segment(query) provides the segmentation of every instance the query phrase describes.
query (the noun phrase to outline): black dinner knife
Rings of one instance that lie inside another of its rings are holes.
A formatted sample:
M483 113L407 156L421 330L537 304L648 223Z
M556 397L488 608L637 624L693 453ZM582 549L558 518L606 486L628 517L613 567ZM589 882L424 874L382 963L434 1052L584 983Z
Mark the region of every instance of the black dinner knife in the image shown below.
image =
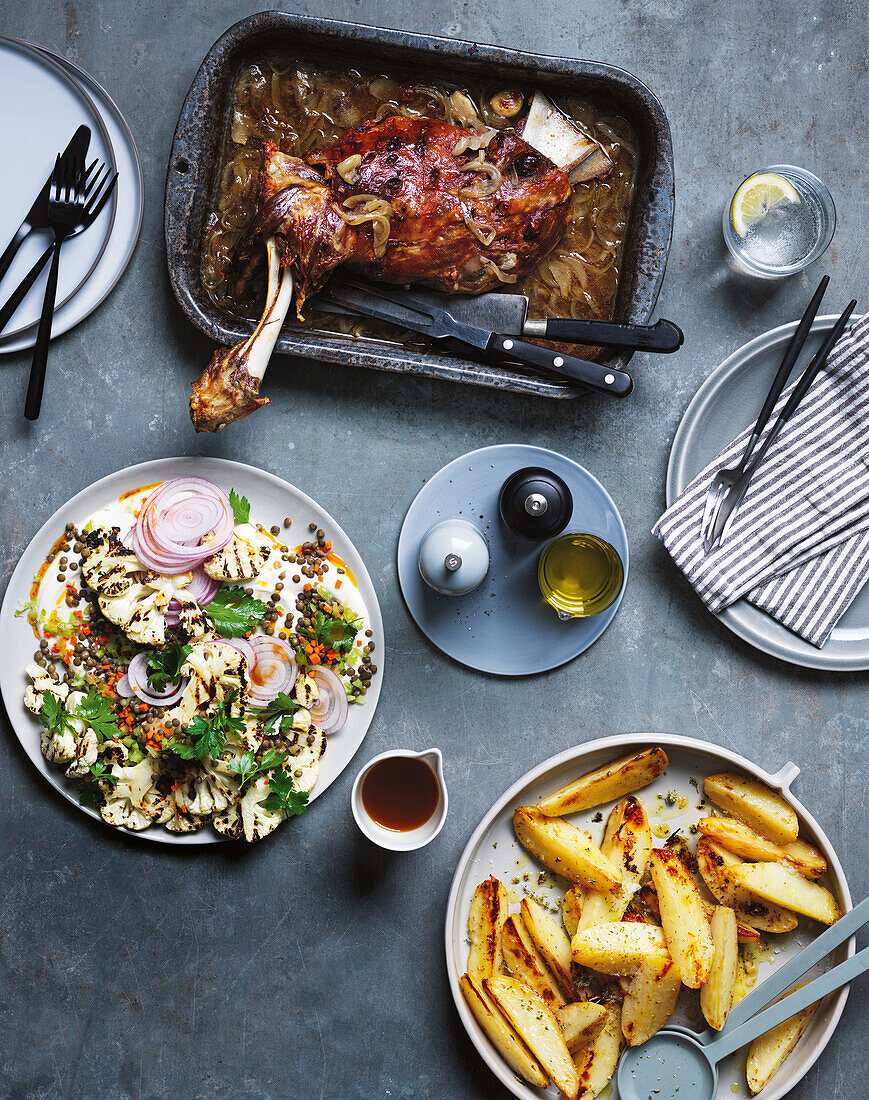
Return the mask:
M0 258L0 280L4 276L20 246L29 233L35 229L48 229L48 201L51 179L50 174L20 226ZM74 134L61 156L61 164L69 157L74 156L84 161L90 143L91 133L89 126L81 125Z
M544 348L457 318L451 310L426 297L392 292L371 284L360 283L342 276L331 280L328 287L328 298L352 310L400 325L436 339L452 338L484 351L495 353L574 380L593 390L621 398L628 396L634 387L631 376L620 370Z

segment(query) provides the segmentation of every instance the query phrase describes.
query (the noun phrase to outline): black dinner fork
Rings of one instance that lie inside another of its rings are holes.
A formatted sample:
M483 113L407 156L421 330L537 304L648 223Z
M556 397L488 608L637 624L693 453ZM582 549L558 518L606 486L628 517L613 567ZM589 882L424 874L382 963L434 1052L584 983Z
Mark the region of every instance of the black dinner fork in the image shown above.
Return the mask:
M57 289L60 251L65 240L82 224L88 200L87 180L90 172L86 171L84 157L62 158L58 156L52 176L48 204L48 223L54 234L54 250L46 286L44 302L35 346L25 404L25 417L30 420L38 419L41 406ZM94 180L99 180L103 174L99 171Z
M101 212L113 193L119 174L95 159L89 167L85 175L85 192L86 202L80 225L71 232L68 239L77 236L91 226ZM0 335L4 331L38 278L55 249L57 243L53 240L0 309Z

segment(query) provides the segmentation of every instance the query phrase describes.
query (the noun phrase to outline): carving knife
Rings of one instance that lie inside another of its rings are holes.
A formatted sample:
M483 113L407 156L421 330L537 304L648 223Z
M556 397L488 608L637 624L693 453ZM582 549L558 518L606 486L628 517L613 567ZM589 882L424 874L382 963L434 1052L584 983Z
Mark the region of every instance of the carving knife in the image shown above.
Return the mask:
M375 317L413 330L436 339L452 338L484 351L498 354L576 381L594 390L621 398L629 395L633 387L632 377L620 370L527 343L493 329L458 317L453 307L456 299L407 293L360 282L343 277L330 280L327 295L322 291L314 304L328 311L332 302L353 312Z
M684 337L680 327L663 318L653 325L626 324L586 319L528 319L529 299L521 294L491 292L475 296L444 296L433 291L395 291L395 296L417 304L438 306L448 309L454 318L484 327L501 334L580 343L593 346L614 347L664 353L674 352L682 346ZM310 302L313 307L328 311L330 300L332 305L341 305L330 293L332 281Z

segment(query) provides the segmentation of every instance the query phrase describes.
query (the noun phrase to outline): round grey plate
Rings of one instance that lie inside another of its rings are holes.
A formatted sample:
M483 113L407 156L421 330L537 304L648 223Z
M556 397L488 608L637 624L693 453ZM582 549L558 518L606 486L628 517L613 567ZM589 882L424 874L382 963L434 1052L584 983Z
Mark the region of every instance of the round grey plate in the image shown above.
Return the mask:
M542 599L536 581L537 558L543 545L514 538L497 515L500 488L511 474L525 466L542 466L561 476L568 484L574 499L574 513L566 530L595 534L612 544L623 561L627 584L629 557L626 531L614 502L598 480L576 462L556 452L533 446L510 444L482 448L454 460L431 478L412 502L400 532L397 560L399 583L410 614L431 642L454 660L478 671L507 676L530 675L558 667L586 650L600 637L615 615L625 590L608 610L591 618L562 621ZM421 539L435 522L458 516L479 526L490 547L490 570L478 589L462 597L440 596L424 583L418 569L418 551Z
M797 321L772 330L752 340L728 357L707 379L699 389L685 413L674 438L667 471L666 498L668 507L694 477L758 415ZM869 585L866 586L839 622L824 647L819 650L743 599L716 616L725 626L757 649L787 662L804 667L846 672L869 669ZM818 348L823 335L833 326L836 316L817 318L800 361L804 363Z

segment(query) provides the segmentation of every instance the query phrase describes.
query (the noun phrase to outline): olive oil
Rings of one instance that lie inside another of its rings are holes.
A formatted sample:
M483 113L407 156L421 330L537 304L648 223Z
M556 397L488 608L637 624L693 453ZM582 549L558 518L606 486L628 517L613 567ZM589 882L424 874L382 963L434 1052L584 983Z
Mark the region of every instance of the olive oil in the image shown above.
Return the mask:
M612 605L621 591L624 583L624 567L615 549L607 542L590 534L566 534L553 541L543 551L538 562L538 582L543 597L558 613L561 618L589 617L600 613Z

